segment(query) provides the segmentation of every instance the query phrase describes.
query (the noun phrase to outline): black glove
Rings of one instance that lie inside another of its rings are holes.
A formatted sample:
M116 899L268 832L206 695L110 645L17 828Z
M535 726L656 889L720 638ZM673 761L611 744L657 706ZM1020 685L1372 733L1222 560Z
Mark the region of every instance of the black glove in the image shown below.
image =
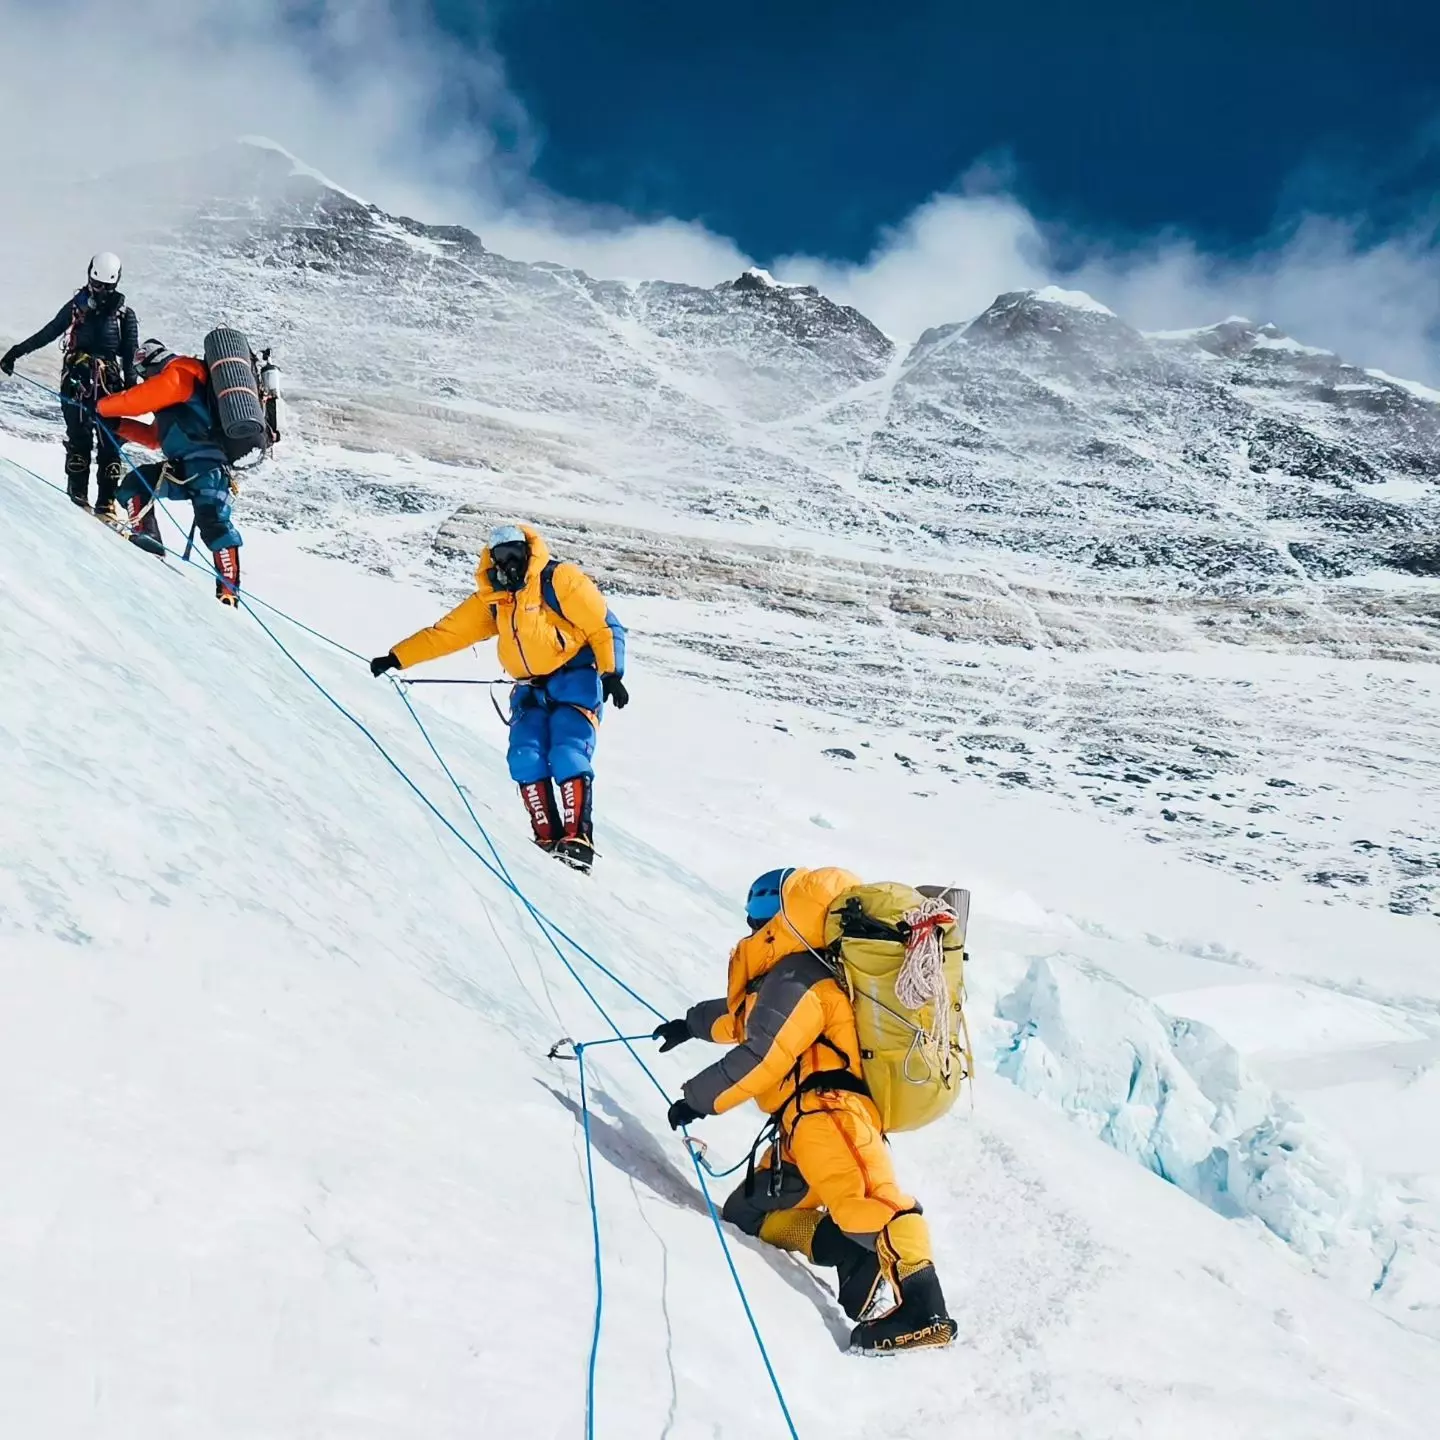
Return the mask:
M372 676L377 678L390 670L400 668L400 662L391 651L384 656L373 658L370 662Z
M17 347L13 347L0 358L0 371L7 376L13 376L16 362L21 357Z
M670 1104L667 1114L667 1119L671 1129L676 1130L683 1126L687 1126L704 1117L683 1097Z
M664 1053L693 1038L686 1019L678 1019L661 1023L653 1032L652 1038L661 1041L660 1052Z
M601 677L602 693L605 699L613 702L618 710L625 708L629 700L628 692L620 675L616 673L610 673Z

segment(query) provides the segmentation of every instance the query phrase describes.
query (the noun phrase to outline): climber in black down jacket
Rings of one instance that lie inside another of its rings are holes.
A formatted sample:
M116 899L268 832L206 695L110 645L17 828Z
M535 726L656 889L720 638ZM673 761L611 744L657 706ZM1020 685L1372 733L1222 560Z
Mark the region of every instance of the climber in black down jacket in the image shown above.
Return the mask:
M137 317L119 290L121 263L115 255L101 252L91 259L87 284L62 306L50 323L0 356L0 371L11 376L17 360L64 337L60 391L66 428L66 480L69 497L76 505L87 505L91 457L97 434L93 408L99 396L135 385L135 357L139 342ZM105 427L98 431L98 461L95 513L105 519L116 516L115 498L123 469L119 449Z

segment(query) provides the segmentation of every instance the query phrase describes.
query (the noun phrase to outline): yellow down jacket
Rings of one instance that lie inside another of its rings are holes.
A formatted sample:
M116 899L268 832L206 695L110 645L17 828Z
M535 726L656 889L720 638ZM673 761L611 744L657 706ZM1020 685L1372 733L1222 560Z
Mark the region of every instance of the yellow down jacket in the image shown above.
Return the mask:
M568 667L586 664L591 658L600 675L623 671L624 632L592 579L572 563L558 563L545 575L551 559L547 544L537 529L521 526L530 543L530 561L524 586L517 593L498 588L492 583L490 549L482 551L476 573L477 591L437 622L391 647L402 669L439 658L490 638L498 639L498 660L509 675L519 681L548 676ZM559 606L547 602L547 589Z

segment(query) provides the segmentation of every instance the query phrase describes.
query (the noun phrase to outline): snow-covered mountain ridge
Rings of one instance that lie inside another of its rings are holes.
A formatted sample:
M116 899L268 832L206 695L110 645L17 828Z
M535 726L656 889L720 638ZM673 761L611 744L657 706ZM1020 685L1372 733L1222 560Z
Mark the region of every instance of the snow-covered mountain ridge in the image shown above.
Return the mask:
M1102 590L1285 592L1377 570L1420 576L1440 574L1434 531L1440 496L1440 407L1433 392L1348 365L1339 357L1238 318L1188 333L1145 337L1090 297L1056 288L1002 295L975 320L928 330L912 347L898 347L855 310L754 270L711 290L658 281L606 282L557 265L508 262L467 230L390 216L333 187L283 152L249 145L223 152L181 181L170 170L127 188L150 229L132 269L167 281L139 297L163 323L188 332L221 312L280 342L301 393L319 403L306 424L390 449L397 438L354 404L393 413L419 455L476 461L518 483L540 479L554 499L603 508L583 479L603 479L663 507L677 523L699 516L778 520L794 531L973 563L1004 561Z
M1096 804L1153 839L1261 879L1301 878L1332 896L1425 913L1440 874L1440 710L1429 668L1439 632L1440 410L1425 394L1238 318L1182 335L1144 336L1095 301L1058 289L1002 295L974 321L942 324L901 348L855 311L753 271L717 288L598 280L561 266L510 262L468 231L386 215L268 147L238 146L177 172L134 172L105 197L110 218L129 235L129 286L145 327L190 344L220 315L278 346L289 376L295 439L282 461L249 481L243 511L253 526L292 531L325 552L459 596L486 518L521 511L550 528L665 638L661 667L705 674L746 697L801 699L847 725L858 715L887 728L923 784L963 771ZM0 304L0 328L33 323L18 260ZM47 424L48 405L26 396L11 425Z

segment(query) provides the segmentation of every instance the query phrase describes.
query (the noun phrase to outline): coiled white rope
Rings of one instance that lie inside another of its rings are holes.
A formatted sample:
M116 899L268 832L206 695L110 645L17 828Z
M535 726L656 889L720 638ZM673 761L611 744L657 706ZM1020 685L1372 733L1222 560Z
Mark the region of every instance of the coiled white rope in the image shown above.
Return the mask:
M934 1048L942 1076L948 1080L958 1048L954 1042L954 1009L944 969L943 927L957 923L957 915L942 899L932 897L903 915L903 923L909 927L905 958L895 982L896 1000L906 1009L917 1014L927 1005L931 1007L929 1024L924 1029L925 1042Z

